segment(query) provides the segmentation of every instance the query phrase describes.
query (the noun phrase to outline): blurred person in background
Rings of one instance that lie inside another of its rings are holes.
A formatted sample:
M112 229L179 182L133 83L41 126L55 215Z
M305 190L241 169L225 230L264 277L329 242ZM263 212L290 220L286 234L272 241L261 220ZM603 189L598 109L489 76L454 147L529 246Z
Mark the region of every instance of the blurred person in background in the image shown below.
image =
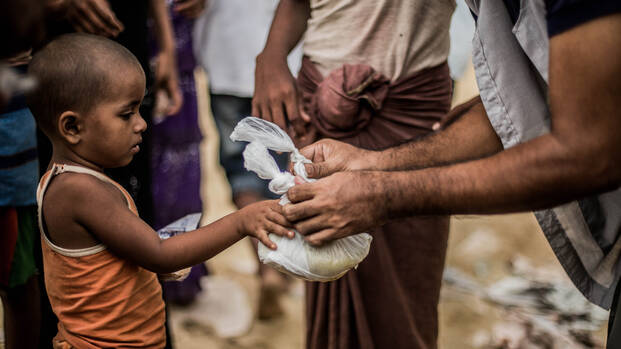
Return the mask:
M273 122L288 131L299 147L321 138L332 138L367 149L381 149L433 133L433 125L446 119L451 103L452 83L447 62L449 50L449 25L455 5L454 0L428 1L357 1L281 0L264 49L257 58L252 114ZM368 256L359 266L338 280L326 283L306 282L306 346L310 348L435 348L438 334L438 303L450 221L446 215L401 219L372 230L373 244ZM286 56L304 36L304 57L301 69L296 80L286 64Z
M262 180L244 168L242 154L245 144L231 141L229 136L238 122L245 117L251 115L254 86L254 75L255 59L264 45L277 3L277 0L209 0L206 11L197 21L195 26L194 47L198 62L206 71L209 81L211 108L220 137L220 161L225 171L232 190L233 201L238 208L242 208L254 202L275 197L267 188L267 181ZM263 320L275 318L284 313L278 299L286 289L287 282L283 274L259 263L259 272L261 284L258 312L258 318ZM301 58L299 49L288 56L288 62L293 71L299 69ZM287 160L285 156L277 156L281 168L285 166Z
M0 4L0 225L0 297L2 302L4 331L4 346L8 349L33 349L38 347L40 342L41 302L40 285L38 275L41 269L37 267L37 258L40 254L36 215L36 200L35 196L38 173L36 130L33 116L25 104L23 93L35 84L23 75L31 57L32 47L37 45L43 39L44 31L43 21L45 14L44 4L33 0L19 1L10 1L2 0Z
M179 85L183 101L181 109L176 113L170 115L168 97L164 90L157 93L154 117L153 115L151 161L153 201L157 204L154 214L153 226L155 230L159 229L174 221L192 213L202 212L202 204L200 196L200 184L201 174L199 150L202 136L198 123L198 104L194 76L194 70L196 66L192 44L192 31L195 18L200 15L205 5L205 0L185 0L183 1L167 1L168 9L171 17L177 61L176 61ZM164 298L167 304L171 302L180 305L187 305L193 302L196 296L202 289L200 282L201 277L208 274L204 262L193 267L188 277L181 281L168 281L162 283ZM162 49L156 49L160 54L153 57L158 68L158 61L161 57Z

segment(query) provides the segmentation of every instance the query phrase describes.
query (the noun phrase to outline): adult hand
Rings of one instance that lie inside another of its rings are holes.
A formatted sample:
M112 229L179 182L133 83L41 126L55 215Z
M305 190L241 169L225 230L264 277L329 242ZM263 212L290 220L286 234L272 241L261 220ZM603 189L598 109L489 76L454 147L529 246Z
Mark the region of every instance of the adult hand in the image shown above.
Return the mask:
M183 97L179 85L178 76L174 54L170 52L160 52L156 58L155 79L155 83L156 91L163 91L166 98L164 98L167 102L163 108L165 110L158 111L167 116L177 114L180 110L183 103ZM161 95L162 94L156 92L156 96Z
M374 164L373 157L378 153L356 147L349 144L331 139L323 139L300 150L301 154L313 162L312 164L304 164L308 177L313 178L320 178L328 176L336 172L345 171L367 170L372 169L371 164Z
M255 90L252 102L252 115L256 116L271 122L275 123L284 130L288 131L288 125L290 125L297 136L303 136L306 132L306 126L310 121L310 117L301 110L301 97L298 90L296 82L288 67L286 55L276 57L263 51L256 59L255 76Z
M173 7L174 11L181 14L190 19L195 19L199 17L205 8L207 0L175 0Z
M381 173L375 172L358 171L356 172L339 172L315 182L300 184L290 188L287 194L292 203L284 206L283 211L287 220L293 222L296 229L303 235L307 235L305 239L313 245L320 245L329 241L365 231L382 224L386 218L386 205L380 189Z
M124 30L124 26L117 18L106 0L67 0L67 18L76 31L109 37L115 37Z

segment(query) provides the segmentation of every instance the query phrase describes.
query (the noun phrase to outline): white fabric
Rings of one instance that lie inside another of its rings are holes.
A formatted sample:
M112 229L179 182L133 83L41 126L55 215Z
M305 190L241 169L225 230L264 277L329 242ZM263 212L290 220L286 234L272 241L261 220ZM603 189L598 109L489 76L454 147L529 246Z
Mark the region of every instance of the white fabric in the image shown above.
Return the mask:
M231 95L239 97L252 97L254 89L254 78L255 58L263 50L278 0L208 0L207 9L196 22L194 27L193 40L195 55L199 64L204 68L208 75L210 88L213 93ZM301 65L301 49L298 45L289 56L289 66L294 75L298 72Z
M270 233L269 238L278 246L277 250L271 250L260 243L258 247L259 259L264 263L284 272L311 281L331 281L339 278L352 268L356 267L368 254L372 237L365 233L354 235L331 242L321 247L314 247L308 244L297 231L293 239L284 238ZM243 141L250 142L243 153L245 168L254 172L261 178L270 179L269 188L272 192L282 195L280 204L284 205L290 202L286 195L287 190L295 185L293 175L288 172L281 172L273 157L269 154L268 149L281 152L290 152L295 173L307 181L313 181L308 179L303 163L311 163L295 147L288 135L275 124L253 117L247 117L238 123L230 138L234 141Z
M454 81L462 77L471 59L472 47L472 39L474 34L475 26L474 20L467 5L464 1L457 1L457 6L451 20L450 33L450 49L448 59L451 77Z

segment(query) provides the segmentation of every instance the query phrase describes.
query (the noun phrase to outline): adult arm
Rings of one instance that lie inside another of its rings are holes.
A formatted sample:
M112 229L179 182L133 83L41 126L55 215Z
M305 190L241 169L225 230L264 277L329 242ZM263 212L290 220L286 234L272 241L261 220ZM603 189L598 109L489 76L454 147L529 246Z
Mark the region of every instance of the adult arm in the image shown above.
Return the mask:
M550 38L550 74L549 95L551 110L551 129L550 133L483 159L447 166L400 172L350 172L338 173L314 183L299 185L291 189L288 194L295 204L284 207L287 219L300 222L295 227L304 234L316 233L308 237L309 241L317 243L366 230L389 219L422 214L499 213L539 209L556 205L584 196L617 188L621 183L621 138L617 135L621 127L621 60L621 38L616 33L621 32L621 13L590 21Z
M115 37L124 30L124 26L118 19L115 14L111 9L107 0L67 0L63 1L50 2L50 5L57 8L64 8L67 18L76 31L109 37Z
M295 80L288 67L287 56L300 40L306 29L307 21L310 16L310 5L309 0L281 0L277 8L269 33L265 48L256 58L255 77L255 86L252 104L252 114L256 116L275 123L283 129L287 130L289 125L293 126L296 133L300 134L304 133L304 124L311 120L300 112L300 99Z
M490 123L480 98L477 96L469 101L454 108L446 118L447 122L443 130L422 138L411 141L398 146L379 151L369 151L335 140L325 139L303 148L300 152L314 163L305 165L307 173L311 178L321 178L340 171L379 170L388 171L417 169L479 158L490 155L502 150L502 145Z
M153 21L155 35L159 49L156 60L155 77L155 90L164 92L167 101L165 110L161 111L166 115L176 114L181 109L183 102L183 98L180 90L176 59L176 46L173 29L168 10L165 0L150 0L149 5L149 11ZM161 95L156 93L156 98L163 98Z

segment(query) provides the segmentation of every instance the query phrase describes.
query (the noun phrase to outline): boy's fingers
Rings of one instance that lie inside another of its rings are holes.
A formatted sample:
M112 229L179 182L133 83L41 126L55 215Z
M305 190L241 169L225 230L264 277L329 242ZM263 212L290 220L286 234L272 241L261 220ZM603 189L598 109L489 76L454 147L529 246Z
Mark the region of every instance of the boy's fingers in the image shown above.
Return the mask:
M268 222L266 226L266 228L269 233L273 233L280 236L289 238L290 239L294 237L294 233L291 230L279 225L272 222Z
M277 247L276 244L269 239L268 234L265 230L261 228L256 233L256 238L263 244L267 247L275 251Z
M280 213L273 211L271 211L271 212L267 214L267 219L283 227L287 227L292 228L292 224Z

